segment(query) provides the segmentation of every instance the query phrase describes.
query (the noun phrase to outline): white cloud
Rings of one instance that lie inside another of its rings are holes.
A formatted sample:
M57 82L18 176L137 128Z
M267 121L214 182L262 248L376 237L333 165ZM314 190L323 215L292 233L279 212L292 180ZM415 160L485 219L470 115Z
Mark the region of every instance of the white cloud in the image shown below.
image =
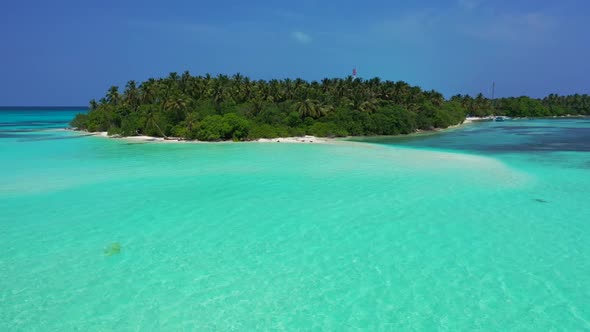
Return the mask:
M312 40L311 36L303 32L299 31L294 31L291 35L294 40L302 44L307 44L311 42Z

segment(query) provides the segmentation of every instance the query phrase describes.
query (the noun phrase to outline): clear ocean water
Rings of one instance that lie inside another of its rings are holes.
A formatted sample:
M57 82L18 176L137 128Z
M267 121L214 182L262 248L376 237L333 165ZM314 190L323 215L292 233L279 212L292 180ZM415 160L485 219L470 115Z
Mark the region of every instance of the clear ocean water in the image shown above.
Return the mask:
M65 126L75 111L1 110L0 119L0 331L357 331L590 331L590 119L525 120L474 124L442 133L400 138L385 138L330 145L276 143L198 144L133 143L54 130ZM120 252L107 250L114 244L120 245Z

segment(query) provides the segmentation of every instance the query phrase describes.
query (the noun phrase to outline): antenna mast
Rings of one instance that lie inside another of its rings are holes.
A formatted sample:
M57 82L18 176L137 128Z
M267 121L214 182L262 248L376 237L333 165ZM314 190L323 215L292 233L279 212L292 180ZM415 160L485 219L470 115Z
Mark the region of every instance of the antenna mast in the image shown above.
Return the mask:
M491 107L494 113L495 113L495 81L493 81L492 88L492 96Z
M495 98L495 82L493 82L492 89L492 102Z

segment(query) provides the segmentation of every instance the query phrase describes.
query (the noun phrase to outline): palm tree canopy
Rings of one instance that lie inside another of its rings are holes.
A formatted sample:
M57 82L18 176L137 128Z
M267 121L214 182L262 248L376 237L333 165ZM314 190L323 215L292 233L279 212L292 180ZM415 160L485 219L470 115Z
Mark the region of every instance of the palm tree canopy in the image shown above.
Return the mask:
M515 116L536 116L578 114L590 114L590 96L578 94L569 96L549 95L542 99L525 97L496 99L494 105L481 92L474 97L464 94L455 95L448 100L438 91L426 90L403 81L383 80L377 77L366 80L349 76L345 78L324 78L319 81L306 81L300 78L290 79L253 80L238 73L231 76L225 74L194 76L185 70L180 76L174 71L164 78L151 78L139 84L132 80L128 81L121 95L117 86L111 86L104 97L90 102L90 114L76 119L76 127L104 131L120 127L122 132L131 133L140 132L165 136L188 131L199 137L211 139L226 137L248 139L260 135L264 136L312 134L320 135L337 132L341 135L368 135L410 133L418 129L429 129L435 126L444 127L461 123L467 114L482 116L491 114ZM219 133L218 130L230 130L232 133Z

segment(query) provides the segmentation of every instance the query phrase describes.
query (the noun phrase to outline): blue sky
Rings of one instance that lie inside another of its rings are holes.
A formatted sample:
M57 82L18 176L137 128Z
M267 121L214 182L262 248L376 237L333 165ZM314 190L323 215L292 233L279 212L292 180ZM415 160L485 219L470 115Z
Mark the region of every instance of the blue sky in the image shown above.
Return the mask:
M273 1L267 0L237 1L218 0L214 1L113 1L38 1L3 1L0 5L0 105L86 105L89 99L101 97L110 85L123 86L130 78L139 81L186 70L194 74L242 73L256 79L299 77L309 80L327 77L345 77L356 66L361 77L368 78L375 76L391 80L403 80L427 89L436 89L448 96L458 93L490 93L491 82L495 80L499 96L528 95L539 97L551 93L590 93L590 24L586 18L590 13L590 2L581 0L494 0L450 0L346 1L326 0Z

